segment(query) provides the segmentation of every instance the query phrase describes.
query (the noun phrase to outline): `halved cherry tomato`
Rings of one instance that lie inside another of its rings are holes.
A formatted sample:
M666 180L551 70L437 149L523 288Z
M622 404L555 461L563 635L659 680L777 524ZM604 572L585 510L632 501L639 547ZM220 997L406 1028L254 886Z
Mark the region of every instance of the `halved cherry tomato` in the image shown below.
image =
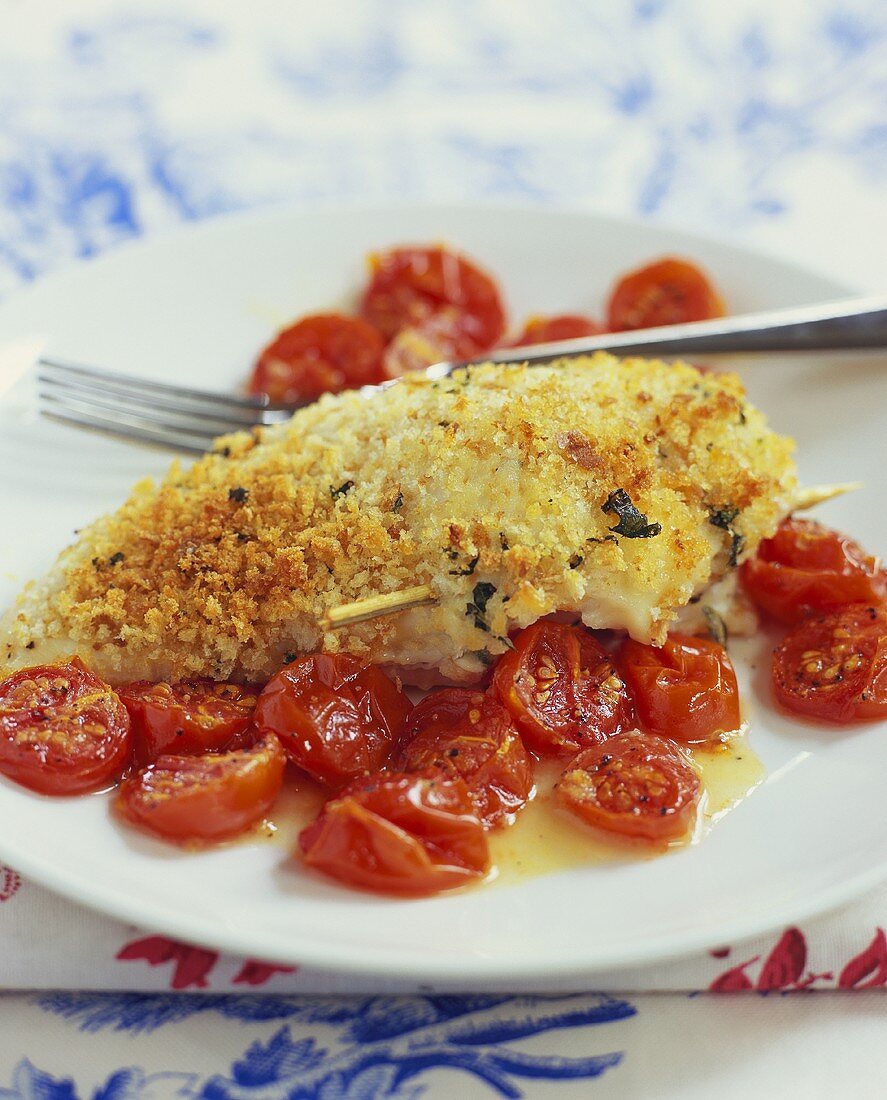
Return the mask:
M475 354L475 350L467 350L462 327L461 315L456 307L443 307L425 318L400 330L389 343L384 352L383 365L386 378L397 378L412 371L422 370L435 363L469 357Z
M645 645L631 639L624 640L617 654L617 665L634 700L641 727L647 732L689 744L716 741L721 734L737 730L741 724L736 676L729 658L723 647L708 639L672 634L661 648Z
M299 658L271 679L259 697L254 717L256 729L278 735L290 759L319 782L338 788L352 780L379 770L387 761L402 731L413 703L380 668L364 665L352 656L316 654Z
M278 740L273 735L266 735L249 748L228 753L197 756L163 755L153 764L123 781L114 806L124 819L144 830L174 841L216 841L236 836L258 822L269 810L281 788L286 759Z
M700 779L679 749L667 740L635 731L618 735L579 754L565 770L556 787L556 797L559 804L591 826L625 836L661 843L684 836L692 826L700 791Z
M464 781L432 771L426 774L382 773L351 785L327 803L316 821L301 832L298 843L306 863L325 874L353 886L391 894L422 896L458 887L483 878L490 866L486 834L475 812Z
M452 688L434 692L417 704L407 721L397 759L397 767L409 772L436 768L447 774L460 777L465 781L478 817L488 826L499 824L523 807L532 792L533 784L532 763L508 711L489 695L467 689Z
M359 318L330 313L307 316L282 331L260 353L248 386L250 393L266 394L274 401L291 404L299 404L314 400L325 392L337 393L347 389L380 382L384 376L382 368L383 339L377 330Z
M429 318L442 312L450 318L451 346L450 354L460 358L469 358L496 345L502 337L505 327L505 312L498 286L492 277L469 259L446 247L400 247L370 256L371 277L361 301L361 315L391 341L401 330L426 324Z
M761 543L756 557L744 563L739 571L742 584L756 604L779 621L793 626L811 614L819 614L852 603L877 603L887 599L887 574L878 559L868 554L853 540L815 521L792 518L785 519L774 536Z
M612 331L634 330L709 319L723 316L725 312L723 300L701 268L685 260L669 256L621 277L614 287L608 305L608 328Z
M135 759L140 764L149 763L162 754L194 755L243 747L251 740L248 731L258 696L258 689L208 680L189 680L172 684L137 681L120 688L119 694L130 715Z
M604 331L602 327L590 318L580 315L564 314L549 316L538 316L530 318L525 324L524 329L511 346L520 347L596 335Z
M493 687L531 748L540 753L574 753L633 724L633 710L626 688L610 656L586 628L541 620L520 632L513 640L514 648L499 660L493 675Z
M887 609L883 606L853 605L827 615L811 617L794 629L774 651L772 673L774 691L778 703L792 712L831 723L841 724L887 718Z
M116 780L128 762L131 748L130 721L124 705L110 686L86 669L78 656L53 665L37 666L17 672L0 683L0 772L24 786L44 794L67 795L96 790Z

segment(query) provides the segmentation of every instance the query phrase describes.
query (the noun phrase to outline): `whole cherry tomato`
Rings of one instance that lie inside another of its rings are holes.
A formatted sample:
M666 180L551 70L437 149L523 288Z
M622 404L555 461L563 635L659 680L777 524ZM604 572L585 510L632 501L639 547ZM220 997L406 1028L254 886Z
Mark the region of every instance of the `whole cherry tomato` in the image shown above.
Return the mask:
M146 768L123 781L116 802L116 810L125 820L143 830L177 842L223 840L238 835L257 823L267 814L281 788L285 765L285 757L277 738L267 735L248 748L227 753L198 756L163 755Z
M828 615L810 617L794 629L775 650L772 671L774 693L779 704L792 712L823 721L838 724L887 718L887 610L885 606L851 605Z
M513 648L500 659L493 674L493 687L531 748L540 753L574 753L633 724L633 711L626 687L610 656L586 628L540 620L513 638Z
M792 518L783 521L775 535L761 543L756 557L744 563L740 569L740 578L745 589L757 605L779 621L791 625L797 624L810 614L818 614L853 603L877 603L887 599L887 574L878 559L868 554L853 540L812 520Z
M690 744L719 740L719 735L737 730L741 724L736 676L724 647L706 639L672 634L661 648L645 645L630 639L623 642L617 654L617 665L633 698L641 727L647 732Z
M249 742L252 716L258 697L258 689L208 680L190 680L171 684L136 681L117 690L130 716L136 762L142 764L149 763L162 754L195 755L241 747Z
M275 402L297 405L312 401L325 392L337 393L343 390L380 382L383 378L382 357L385 342L377 330L359 318L331 313L312 315L304 318L280 332L258 357L248 388L251 393L268 395Z
M460 777L465 781L477 815L486 826L498 825L522 808L532 793L533 783L532 763L508 711L489 695L467 689L451 688L432 693L417 704L407 721L397 759L398 768L410 772L436 768L447 774Z
M22 670L0 682L0 772L24 786L44 794L69 795L98 789L116 780L128 762L131 749L130 722L125 707L112 688L88 670L77 656L66 661Z
M667 740L635 731L618 735L581 753L567 766L556 787L556 799L560 805L593 827L621 835L661 843L686 835L693 823L700 791L700 778L677 747Z
M502 337L505 327L505 310L499 289L494 279L469 259L446 247L400 247L370 256L371 278L362 298L361 311L363 318L380 331L387 340L392 340L401 330L424 325L436 314L444 313L449 319L448 326L452 340L450 354L460 358L470 358L496 345Z
M627 330L642 329L709 319L723 316L725 311L722 299L704 272L694 264L679 258L668 257L631 272L618 280L611 295L608 306L608 329L613 332Z
M564 314L549 316L538 316L530 318L525 324L524 329L511 346L518 347L540 344L597 335L603 332L603 328L590 318L580 315Z
M260 695L254 716L256 729L278 735L290 759L315 779L331 787L339 787L352 780L379 770L388 760L401 734L413 704L399 687L379 668L365 665L352 656L315 654L297 659L272 678Z
M391 894L423 896L462 886L482 878L489 870L490 862L486 836L463 780L432 771L428 773L382 773L354 783L327 802L317 820L301 832L298 842L306 864L351 886Z

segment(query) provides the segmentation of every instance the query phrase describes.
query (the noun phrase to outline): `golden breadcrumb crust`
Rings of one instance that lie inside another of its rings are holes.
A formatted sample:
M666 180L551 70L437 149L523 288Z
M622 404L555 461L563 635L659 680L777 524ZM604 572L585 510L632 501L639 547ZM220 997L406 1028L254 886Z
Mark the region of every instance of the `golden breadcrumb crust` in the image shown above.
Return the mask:
M111 681L196 676L260 681L277 671L287 654L313 650L348 651L377 663L438 669L449 677L469 679L506 646L509 631L555 611L580 611L589 626L623 628L642 640L660 641L676 611L770 535L789 509L796 481L790 441L771 432L733 374L702 373L691 366L600 355L540 367L484 365L435 382L415 375L369 398L353 392L324 398L283 425L225 437L189 469L175 463L162 483L140 482L121 509L84 529L47 578L28 587L8 620L0 656L13 668L74 652ZM318 624L325 611L340 604L422 583L434 586L439 603L325 634ZM660 532L641 538L611 532L620 516L602 508L619 488Z

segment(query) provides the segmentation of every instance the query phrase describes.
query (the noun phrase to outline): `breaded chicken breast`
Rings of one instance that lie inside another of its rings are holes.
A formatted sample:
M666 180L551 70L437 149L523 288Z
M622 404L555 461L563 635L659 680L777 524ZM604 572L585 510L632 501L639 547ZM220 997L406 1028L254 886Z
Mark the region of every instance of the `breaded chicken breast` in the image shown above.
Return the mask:
M791 441L770 431L733 374L702 373L691 366L599 355L538 367L489 365L460 371L439 381L415 374L370 397L352 392L324 398L283 425L227 436L189 469L175 463L163 483L141 482L121 509L85 528L46 578L27 587L0 632L0 658L12 669L75 653L110 682L191 677L264 681L294 654L307 651L350 652L371 662L458 681L476 680L490 659L507 648L509 632L555 612L575 612L589 627L622 629L643 642L661 642L679 611L755 549L790 509L796 484ZM337 605L421 584L432 586L438 602L333 631L320 625L326 612Z

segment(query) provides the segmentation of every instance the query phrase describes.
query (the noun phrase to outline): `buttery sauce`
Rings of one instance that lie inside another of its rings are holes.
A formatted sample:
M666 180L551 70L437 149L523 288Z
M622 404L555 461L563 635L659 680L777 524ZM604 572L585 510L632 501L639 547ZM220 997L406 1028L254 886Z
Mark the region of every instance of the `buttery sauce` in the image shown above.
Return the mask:
M507 885L526 879L581 866L657 858L667 851L639 841L623 840L593 830L556 806L553 788L565 764L540 761L536 768L535 796L508 827L489 832L489 841L493 870L488 880ZM743 732L713 750L690 749L689 754L702 781L703 792L694 830L690 836L668 847L679 847L702 840L720 818L738 805L767 775ZM287 781L274 807L273 815L263 821L248 839L265 838L291 852L296 850L299 831L317 817L326 797L322 788L306 778L295 783Z

